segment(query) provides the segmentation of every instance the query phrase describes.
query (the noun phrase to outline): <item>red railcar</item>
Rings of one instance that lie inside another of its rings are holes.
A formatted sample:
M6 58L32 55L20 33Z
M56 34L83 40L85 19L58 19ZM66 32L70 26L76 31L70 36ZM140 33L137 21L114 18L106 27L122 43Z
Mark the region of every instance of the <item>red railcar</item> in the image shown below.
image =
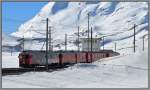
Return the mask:
M57 64L73 63L87 63L95 61L103 58L115 56L120 54L111 50L102 50L98 52L85 52L69 51L59 51L49 52L48 55L48 64L59 63ZM45 58L46 54L45 51L35 51L27 50L29 51L24 51L20 53L18 57L19 57L19 65L22 67L34 66L45 65L46 63L46 56Z

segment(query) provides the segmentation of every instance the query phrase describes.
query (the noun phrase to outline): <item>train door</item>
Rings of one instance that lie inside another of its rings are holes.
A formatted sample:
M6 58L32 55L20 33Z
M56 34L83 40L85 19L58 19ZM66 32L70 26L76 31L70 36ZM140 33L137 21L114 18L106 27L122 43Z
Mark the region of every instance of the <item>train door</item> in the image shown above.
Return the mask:
M109 57L109 53L106 53L106 57Z

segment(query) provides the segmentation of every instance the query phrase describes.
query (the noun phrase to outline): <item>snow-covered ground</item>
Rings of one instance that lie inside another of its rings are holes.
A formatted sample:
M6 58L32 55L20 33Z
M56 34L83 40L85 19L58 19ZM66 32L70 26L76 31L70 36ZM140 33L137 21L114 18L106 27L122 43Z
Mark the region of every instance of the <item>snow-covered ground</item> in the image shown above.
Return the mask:
M15 68L19 67L19 59L18 58L19 52L13 52L11 56L11 52L2 52L2 68Z
M148 62L147 49L146 51L129 55L123 56L118 56L105 59L97 61L91 64L77 64L64 70L57 71L51 72L31 72L25 73L21 75L13 75L3 76L2 79L2 87L5 88L147 88L148 86L148 69L147 64L148 66L147 60Z
M141 43L137 41L137 44L140 46L136 48L136 53L133 53L133 48L122 49L121 52L128 52L127 54L123 53L121 53L121 55L113 57L105 58L92 63L93 64L86 64L80 63L68 68L59 71L49 72L30 72L19 75L13 75L3 76L2 79L2 87L5 88L147 88L148 86L148 39L146 39L145 42L145 51L142 51L142 45L139 44ZM10 67L14 65L13 67L17 67L18 65L17 57L17 53L14 53L13 56L10 56L10 53L3 53L3 67ZM12 60L7 60L7 58L9 58ZM10 57L7 56L9 55Z

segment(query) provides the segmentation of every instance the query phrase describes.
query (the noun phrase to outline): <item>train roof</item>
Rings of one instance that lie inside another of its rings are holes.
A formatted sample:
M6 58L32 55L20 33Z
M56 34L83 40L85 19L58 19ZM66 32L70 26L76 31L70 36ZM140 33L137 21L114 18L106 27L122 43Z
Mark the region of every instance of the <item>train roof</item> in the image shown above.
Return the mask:
M55 52L60 53L58 52L65 53L75 53L86 52L88 51L66 51L61 50L57 51L52 51ZM111 50L101 50L99 51L94 51L92 52L99 53L113 53L115 51ZM47 52L44 50L24 50L26 51L22 51L25 52ZM90 52L90 51L89 50L89 52ZM116 53L117 53L117 52L116 51Z

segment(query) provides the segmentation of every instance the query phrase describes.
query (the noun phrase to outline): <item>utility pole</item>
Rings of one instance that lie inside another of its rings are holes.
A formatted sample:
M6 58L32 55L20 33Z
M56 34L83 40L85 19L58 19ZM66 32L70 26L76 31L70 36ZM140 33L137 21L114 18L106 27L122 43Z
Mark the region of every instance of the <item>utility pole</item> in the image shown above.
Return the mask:
M104 49L104 38L105 36L102 37L103 43L103 51Z
M11 55L12 57L13 46L11 46Z
M135 52L135 23L134 26L134 39L133 43L134 47L134 54Z
M53 52L53 42L51 42L51 49Z
M46 69L48 72L48 17L46 20Z
M65 34L65 51L67 51L67 34Z
M89 12L88 14L88 53L89 51Z
M117 43L115 41L115 53L116 51L116 45Z
M78 25L78 53L80 51L79 44L79 29L80 29Z
M92 40L92 36L93 32L92 31L92 26L91 28L91 64L92 62L92 50L93 48L92 43L93 45Z
M144 40L145 36L142 37L143 41L143 49L142 49L144 52Z
M51 27L49 27L49 51L53 50L52 49L51 42L52 37L51 39Z
M24 51L24 37L23 35L23 40L22 47L22 51Z

